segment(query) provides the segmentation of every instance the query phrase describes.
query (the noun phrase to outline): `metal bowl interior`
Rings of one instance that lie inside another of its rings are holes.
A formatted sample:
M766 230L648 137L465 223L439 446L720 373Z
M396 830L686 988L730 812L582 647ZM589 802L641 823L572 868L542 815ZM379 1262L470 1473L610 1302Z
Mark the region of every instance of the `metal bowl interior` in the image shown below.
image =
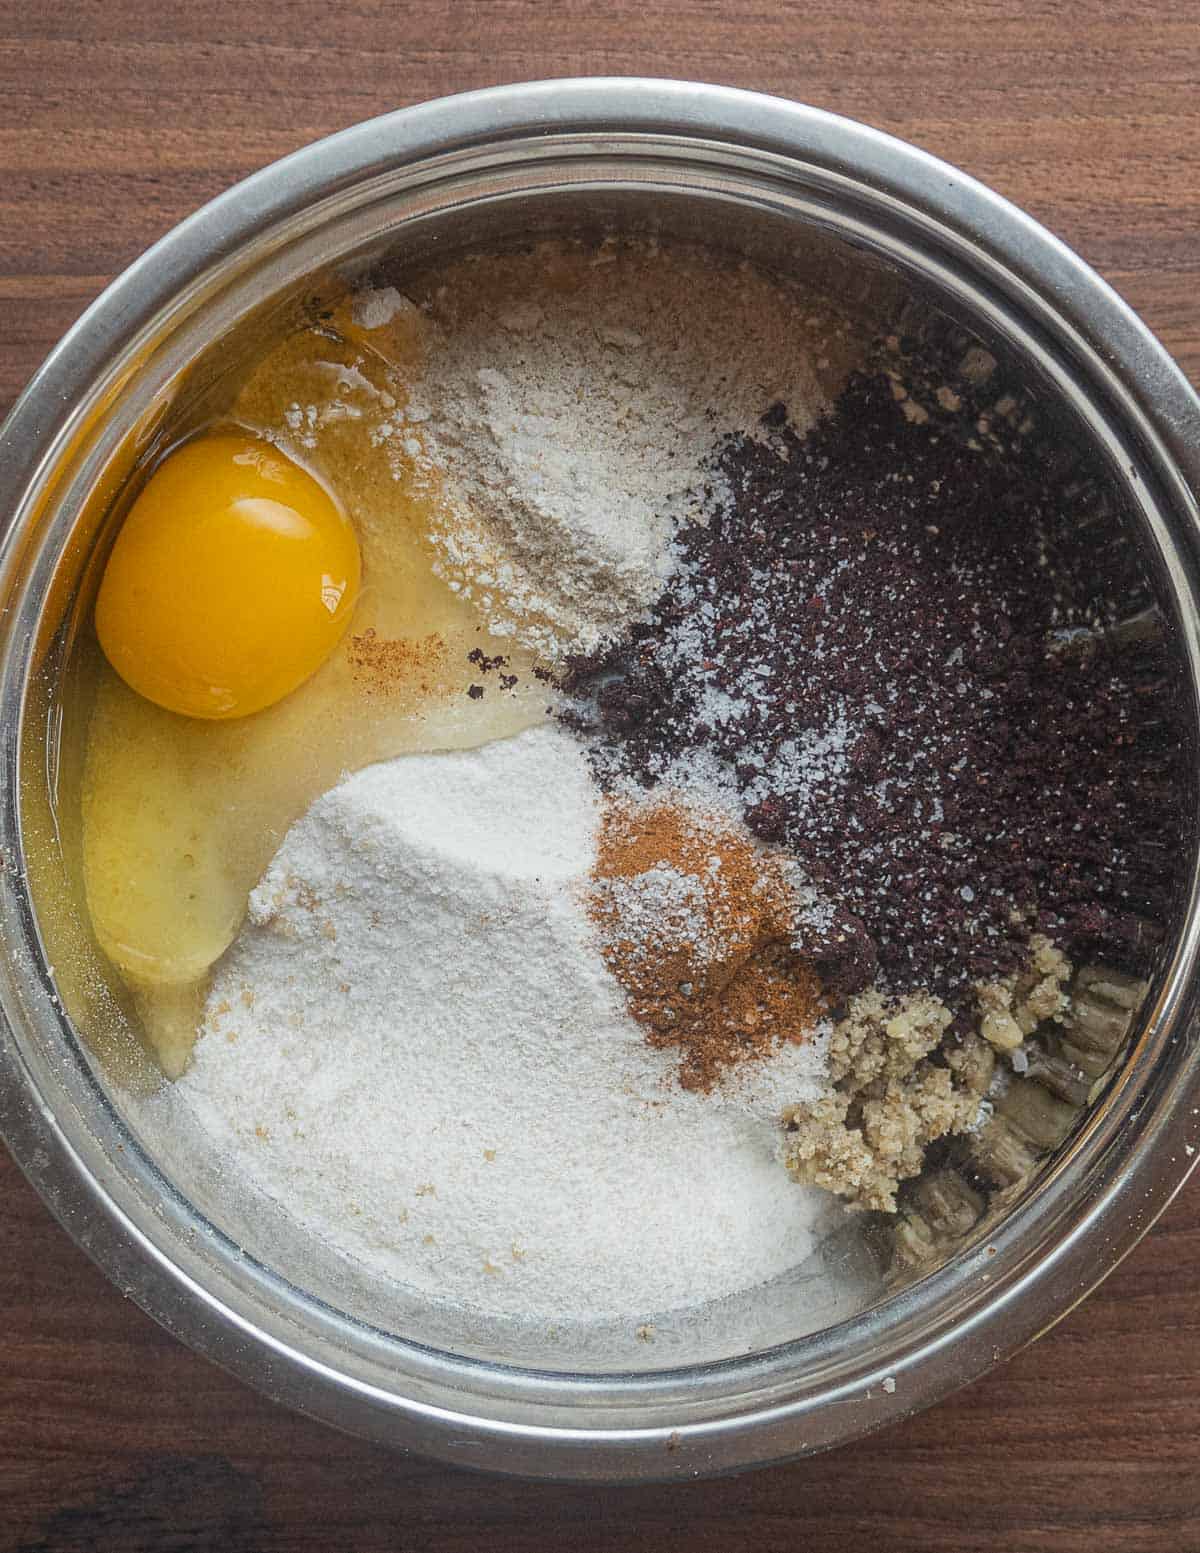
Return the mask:
M498 1326L373 1283L305 1243L286 1219L228 1189L218 1160L150 1122L142 1100L152 1075L134 1050L91 1040L71 1019L72 998L50 967L89 948L70 899L81 696L74 649L112 524L105 500L149 447L175 436L220 381L287 323L316 275L353 276L549 235L631 232L702 243L825 287L865 327L880 327L901 303L956 320L1018 375L1031 403L1102 469L1128 511L1187 686L1184 720L1193 737L1200 672L1196 490L1200 480L1200 405L1159 346L1095 275L1026 217L922 153L826 114L723 89L622 80L506 88L409 110L325 141L247 181L175 231L113 286L51 357L0 434L0 494L11 517L0 558L8 611L0 630L0 726L4 726L0 997L0 1123L18 1160L65 1225L123 1289L178 1335L280 1399L345 1428L469 1465L549 1477L634 1478L730 1470L833 1445L925 1404L1006 1356L1070 1309L1133 1245L1187 1175L1197 1132L1195 826L1183 838L1187 875L1151 994L1121 1070L1008 1214L915 1283L885 1287L857 1235L790 1280L696 1316L664 1318L652 1349L613 1327L549 1339L543 1327Z

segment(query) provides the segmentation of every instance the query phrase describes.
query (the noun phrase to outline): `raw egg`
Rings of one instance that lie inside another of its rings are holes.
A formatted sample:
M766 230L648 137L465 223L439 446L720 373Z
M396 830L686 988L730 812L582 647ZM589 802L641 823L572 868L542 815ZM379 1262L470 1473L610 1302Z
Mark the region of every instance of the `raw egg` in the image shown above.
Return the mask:
M352 614L360 579L360 553L354 529L332 496L313 476L275 448L241 432L202 436L177 448L155 470L133 504L118 535L101 584L94 617L99 641L112 667L135 691L164 708L195 717L220 719L243 716L274 704L311 676L335 648Z

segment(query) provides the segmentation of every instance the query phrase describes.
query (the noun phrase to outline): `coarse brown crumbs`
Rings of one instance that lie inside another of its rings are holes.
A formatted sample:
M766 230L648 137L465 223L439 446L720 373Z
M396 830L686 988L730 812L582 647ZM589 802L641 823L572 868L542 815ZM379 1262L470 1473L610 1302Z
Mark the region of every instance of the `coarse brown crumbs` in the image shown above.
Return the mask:
M890 1000L874 990L852 1000L846 1016L836 1024L828 1048L833 1092L812 1103L795 1107L786 1115L785 1164L798 1181L834 1192L856 1208L894 1212L899 1182L920 1172L928 1145L949 1134L964 1131L974 1123L995 1068L991 1048L978 1035L969 1035L949 1049L950 1060L935 1058L952 1021L946 1005L927 994L911 994Z
M1062 953L1045 935L1036 934L1031 938L1029 958L1020 971L977 987L980 1032L991 1045L1001 1051L1013 1051L1042 1024L1048 1021L1061 1021L1068 1006L1067 988L1072 974L1071 964Z
M804 1041L811 1033L821 1008L820 983L810 964L795 950L796 908L784 861L763 848L734 820L676 802L630 803L614 800L604 806L589 910L599 929L604 957L624 989L630 1014L644 1027L651 1046L679 1050L679 1082L687 1089L709 1090L733 1064L766 1058L786 1041Z
M431 678L441 666L446 656L445 643L439 635L433 634L421 639L380 637L373 627L348 638L346 650L354 681L367 695L378 696L392 695L411 688L419 688L422 693L429 693Z
M923 992L888 998L875 989L852 1000L845 1017L835 1025L827 1047L832 1094L813 1104L797 1105L787 1115L785 1163L798 1181L836 1192L855 1207L894 1212L899 1183L920 1172L927 1147L940 1138L975 1127L995 1071L994 1049L1012 1054L1038 1027L1065 1018L1072 965L1045 935L1033 934L1022 966L1009 976L978 984L975 990L977 1029L954 1036L950 1010L937 998Z

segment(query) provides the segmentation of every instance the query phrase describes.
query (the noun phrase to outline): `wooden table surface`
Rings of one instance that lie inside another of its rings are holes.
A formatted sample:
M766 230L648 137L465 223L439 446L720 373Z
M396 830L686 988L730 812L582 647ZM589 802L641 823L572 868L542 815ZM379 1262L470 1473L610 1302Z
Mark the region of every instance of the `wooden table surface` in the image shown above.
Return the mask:
M241 176L313 138L394 106L491 83L567 74L658 74L720 81L793 96L891 130L966 167L1043 219L1118 287L1200 382L1200 0L806 0L695 0L673 5L654 0L462 0L457 4L319 0L180 5L161 0L0 0L0 411L103 283L185 213ZM1200 1192L1189 1191L1100 1292L1031 1350L943 1405L856 1446L811 1461L716 1483L611 1491L510 1484L394 1457L281 1411L174 1342L115 1291L65 1237L0 1149L0 1549L37 1553L139 1549L258 1553L268 1550L635 1550L665 1553L777 1549L1048 1553L1200 1549L1200 1323L1193 1292L1200 1280Z

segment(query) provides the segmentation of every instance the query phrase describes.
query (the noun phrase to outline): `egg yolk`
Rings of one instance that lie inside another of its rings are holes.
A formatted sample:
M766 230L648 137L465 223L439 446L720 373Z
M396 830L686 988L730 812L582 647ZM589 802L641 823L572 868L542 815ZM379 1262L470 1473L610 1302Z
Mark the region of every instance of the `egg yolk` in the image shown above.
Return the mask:
M259 711L286 696L312 674L335 648L351 616L360 581L360 556L355 531L332 497L312 476L274 448L241 433L221 433L188 442L164 459L134 502L117 537L99 591L94 619L100 643L115 671L138 693L168 710L202 718L232 718Z

